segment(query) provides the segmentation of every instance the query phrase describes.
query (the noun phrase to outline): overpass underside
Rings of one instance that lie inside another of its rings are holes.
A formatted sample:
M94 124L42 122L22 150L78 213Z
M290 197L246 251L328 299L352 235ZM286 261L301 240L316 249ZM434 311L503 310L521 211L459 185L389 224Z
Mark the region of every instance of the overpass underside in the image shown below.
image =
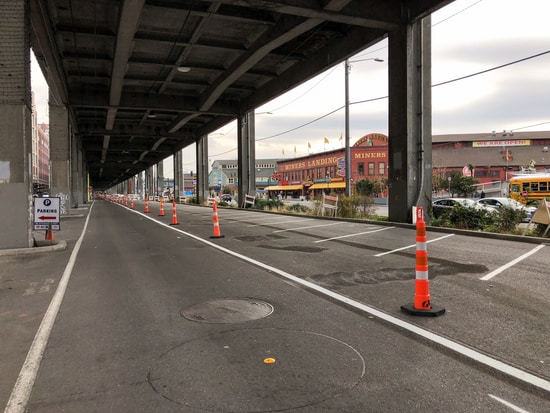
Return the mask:
M237 118L238 123L239 193L255 193L255 146L254 109L383 39L389 38L389 219L397 222L410 221L412 205L427 205L431 197L431 109L430 14L452 0L401 1L363 0L292 1L275 0L258 2L194 0L180 2L131 0L121 2L107 1L13 0L0 2L0 54L3 66L0 75L0 203L2 226L0 249L30 247L33 243L32 170L33 122L30 75L30 50L32 46L49 86L50 160L50 196L60 196L62 203L62 216L87 201L89 188L105 189L127 181L144 170L147 182L149 169L171 155L177 156L175 164L181 167L180 151L195 142L197 149L197 190L200 200L208 194L208 134ZM182 175L175 171L176 181Z

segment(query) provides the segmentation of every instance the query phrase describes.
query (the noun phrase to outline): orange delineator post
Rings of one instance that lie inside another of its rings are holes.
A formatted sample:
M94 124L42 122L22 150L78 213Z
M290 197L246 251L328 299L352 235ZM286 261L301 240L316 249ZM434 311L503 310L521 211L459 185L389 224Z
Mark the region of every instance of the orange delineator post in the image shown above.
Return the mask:
M400 306L402 311L412 315L431 316L438 316L444 314L445 310L444 308L433 306L431 302L429 289L428 266L427 238L426 235L426 224L423 217L423 207L416 207L416 263L415 292L413 304Z
M217 205L216 201L214 201L212 206L213 208L213 216L214 234L209 238L221 238L225 237L221 234L219 223Z
M134 209L134 198L131 198L131 209Z
M45 240L53 241L54 239L53 231L52 230L52 226L49 222L47 232L46 230Z
M172 223L169 225L179 225L177 218L177 207L176 202L174 197L172 204Z
M165 216L164 207L164 198L160 198L160 212L158 216Z
M143 212L148 213L150 212L149 207L148 201L148 197L146 194L145 199L145 211Z

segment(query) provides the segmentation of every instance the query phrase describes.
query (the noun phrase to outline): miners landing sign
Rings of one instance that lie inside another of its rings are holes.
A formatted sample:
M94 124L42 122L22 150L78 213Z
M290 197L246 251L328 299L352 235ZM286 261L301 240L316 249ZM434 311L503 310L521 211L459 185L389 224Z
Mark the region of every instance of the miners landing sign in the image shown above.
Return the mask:
M60 230L60 197L52 197L38 198L38 197L34 199L34 219L33 230L47 230L50 225L51 225L52 230Z

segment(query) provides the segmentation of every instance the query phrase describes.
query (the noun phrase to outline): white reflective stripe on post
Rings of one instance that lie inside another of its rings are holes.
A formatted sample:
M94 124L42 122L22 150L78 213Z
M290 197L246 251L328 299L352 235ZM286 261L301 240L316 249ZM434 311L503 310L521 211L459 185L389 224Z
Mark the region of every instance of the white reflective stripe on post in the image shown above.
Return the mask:
M416 279L419 280L428 280L428 271L418 271L417 269L416 274Z
M416 250L427 250L427 242L421 242L417 241L416 244Z

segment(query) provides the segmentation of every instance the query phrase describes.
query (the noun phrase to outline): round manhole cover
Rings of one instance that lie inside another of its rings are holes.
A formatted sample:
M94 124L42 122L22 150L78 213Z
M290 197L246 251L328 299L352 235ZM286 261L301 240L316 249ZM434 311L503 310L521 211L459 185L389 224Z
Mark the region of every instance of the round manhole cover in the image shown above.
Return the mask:
M206 323L235 323L259 319L269 316L274 311L273 306L263 301L252 299L216 299L197 304L181 311L181 315L189 320Z
M349 344L336 338L315 332L269 328L265 329L238 329L214 333L184 342L159 356L149 370L148 381L153 390L186 411L224 412L247 413L294 411L328 411L330 403L323 408L316 409L315 405L331 399L340 398L360 383L366 372L365 362L361 354Z

